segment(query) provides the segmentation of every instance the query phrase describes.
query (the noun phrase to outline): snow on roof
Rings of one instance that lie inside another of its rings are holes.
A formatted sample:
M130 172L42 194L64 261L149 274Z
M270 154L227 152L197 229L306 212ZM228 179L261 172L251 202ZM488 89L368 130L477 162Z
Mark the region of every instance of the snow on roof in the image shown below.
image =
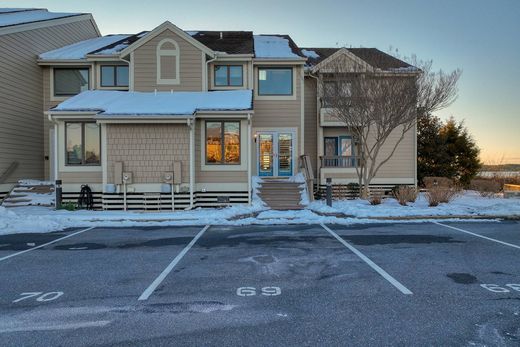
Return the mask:
M309 50L303 49L301 51L303 55L304 55L309 58L318 59L320 57L319 54L315 53L317 52L313 50Z
M258 35L254 35L254 44L255 56L258 58L284 58L288 59L293 58L302 58L293 52L289 44L289 40L285 38L280 36Z
M10 8L0 9L0 27L4 27L25 24L27 23L43 21L61 18L81 15L81 13L67 13L49 12L45 9L30 9Z
M100 37L82 41L57 49L44 53L40 54L38 58L45 60L74 59L84 59L88 53L92 52L117 42L125 39L132 35L108 35L106 36Z
M252 90L217 91L205 92L132 92L91 90L83 92L59 104L51 111L94 111L101 115L113 115L117 116L128 115L193 115L196 111L211 110L217 111L234 110L252 110Z

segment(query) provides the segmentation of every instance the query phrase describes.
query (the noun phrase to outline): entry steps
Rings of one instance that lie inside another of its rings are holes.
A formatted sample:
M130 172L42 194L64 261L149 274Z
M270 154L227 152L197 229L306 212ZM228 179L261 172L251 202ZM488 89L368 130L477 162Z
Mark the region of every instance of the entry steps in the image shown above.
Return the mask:
M300 210L304 208L300 203L304 189L303 187L304 183L297 183L282 179L264 179L259 182L260 186L258 189L258 195L269 208L276 210Z
M7 208L15 207L30 206L46 206L50 207L55 205L55 188L53 183L51 182L32 180L20 180L3 200L0 205Z

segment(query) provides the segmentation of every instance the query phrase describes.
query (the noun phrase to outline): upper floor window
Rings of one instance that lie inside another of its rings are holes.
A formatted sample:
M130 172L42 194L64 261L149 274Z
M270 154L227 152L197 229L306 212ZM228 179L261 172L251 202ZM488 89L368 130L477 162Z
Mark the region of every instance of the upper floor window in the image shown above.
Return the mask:
M102 65L101 68L101 87L128 87L129 83L129 70L128 66L122 65Z
M258 73L258 95L293 95L293 69L284 67L273 67L271 68L259 68Z
M67 122L65 125L66 165L100 165L100 126L93 122Z
M163 39L158 43L156 52L157 60L157 84L180 84L180 51L177 42L171 39Z
M217 65L215 67L214 82L215 86L243 86L243 65Z
M323 86L322 106L325 108L332 107L337 103L336 98L350 98L352 95L352 89L350 81L340 80L335 81L324 81Z
M54 96L70 96L78 94L81 92L89 89L89 68L53 68L54 74L53 78L54 82Z

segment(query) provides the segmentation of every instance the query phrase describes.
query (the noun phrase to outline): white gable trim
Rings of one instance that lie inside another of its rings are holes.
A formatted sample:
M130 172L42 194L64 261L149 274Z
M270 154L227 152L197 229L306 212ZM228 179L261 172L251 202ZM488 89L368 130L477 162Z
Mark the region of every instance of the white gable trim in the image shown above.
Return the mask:
M167 21L162 24L154 29L150 32L120 52L120 57L126 56L151 40L160 34L167 30L169 30L178 35L185 40L211 57L215 57L215 52L204 45L173 24Z
M93 26L98 36L102 36L96 23L94 19L91 14L83 14L81 15L73 15L69 17L65 17L45 20L37 22L32 22L24 24L14 25L5 27L0 29L0 35L10 34L24 31L33 30L41 28L60 25L65 24L72 23L84 20L89 20Z
M313 67L311 71L314 73L319 71L320 69L340 56L344 55L345 56L354 61L361 66L370 71L376 70L373 67L349 51L345 48L341 48L333 54L327 58L320 62L320 63Z

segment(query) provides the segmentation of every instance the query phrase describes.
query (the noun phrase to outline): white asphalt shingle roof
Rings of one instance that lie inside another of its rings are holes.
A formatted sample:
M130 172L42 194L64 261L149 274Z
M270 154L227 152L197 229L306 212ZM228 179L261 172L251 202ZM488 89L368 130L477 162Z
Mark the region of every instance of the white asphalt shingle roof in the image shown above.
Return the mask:
M40 54L38 59L47 60L56 60L79 59L84 59L88 53L95 51L124 39L125 39L132 35L108 35L106 36L100 37L82 41L64 47Z
M252 90L217 91L205 92L134 92L89 90L81 93L59 104L51 111L93 111L103 116L112 115L116 116L129 115L192 115L198 111L225 111L252 110Z
M49 12L45 9L31 9L9 8L0 9L0 27L5 27L24 24L62 18L75 16L82 15L82 13L69 13Z

